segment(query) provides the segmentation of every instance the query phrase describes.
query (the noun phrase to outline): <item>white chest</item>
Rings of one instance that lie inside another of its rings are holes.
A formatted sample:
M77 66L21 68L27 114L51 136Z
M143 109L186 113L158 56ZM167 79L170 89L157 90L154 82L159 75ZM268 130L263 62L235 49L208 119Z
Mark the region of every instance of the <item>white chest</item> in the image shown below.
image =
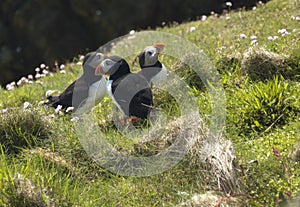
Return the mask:
M106 89L108 94L112 100L113 102L118 108L122 114L124 117L125 115L125 114L122 109L121 107L116 100L112 92L112 82L113 82L112 80L108 80L106 85Z
M159 84L163 84L166 81L168 73L167 74L167 70L163 64L162 63L162 68L159 73L158 73L154 76L152 78L150 82L151 82L151 85L158 86Z

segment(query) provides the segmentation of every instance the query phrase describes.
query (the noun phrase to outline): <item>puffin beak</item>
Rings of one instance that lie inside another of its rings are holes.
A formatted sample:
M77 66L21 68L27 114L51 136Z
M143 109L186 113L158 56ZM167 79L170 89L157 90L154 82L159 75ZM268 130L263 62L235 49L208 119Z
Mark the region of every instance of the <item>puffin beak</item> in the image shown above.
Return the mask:
M95 76L101 76L104 75L100 72L101 70L101 64L102 63L98 64L95 70Z
M165 46L165 44L161 43L157 43L153 45L156 49L158 54L160 54L164 48Z

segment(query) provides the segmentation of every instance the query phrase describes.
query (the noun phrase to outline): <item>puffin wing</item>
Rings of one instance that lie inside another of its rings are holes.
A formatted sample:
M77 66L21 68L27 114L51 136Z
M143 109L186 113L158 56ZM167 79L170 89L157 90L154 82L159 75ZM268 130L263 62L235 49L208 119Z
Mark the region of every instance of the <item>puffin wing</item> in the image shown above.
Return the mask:
M75 110L81 105L83 105L85 101L88 96L89 90L89 86L87 82L82 78L80 78L74 82L73 87L72 94L71 92L66 94L70 99L71 97L72 102L72 106L73 106Z
M75 84L75 81L69 85L59 96L50 96L46 98L49 100L47 104L55 108L59 105L61 105L64 109L68 107L72 106L72 100L73 92Z
M125 115L129 116L135 116L141 118L147 118L149 112L153 103L152 92L148 82L142 75L138 74L129 74L117 80L112 83L112 89L114 97L117 102Z

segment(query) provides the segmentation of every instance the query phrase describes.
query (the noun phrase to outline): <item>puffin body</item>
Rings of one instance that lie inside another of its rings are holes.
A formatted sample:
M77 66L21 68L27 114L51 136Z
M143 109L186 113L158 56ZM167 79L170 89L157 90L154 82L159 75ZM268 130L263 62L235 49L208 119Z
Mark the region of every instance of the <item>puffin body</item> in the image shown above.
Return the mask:
M107 91L110 96L117 107L118 107L125 119L132 117L146 119L151 111L153 105L153 101L152 92L148 82L145 77L139 74L131 73L129 66L126 61L122 58L117 56L112 56L102 61L101 66L96 69L95 74L103 75L104 74L109 75L109 79L107 83Z
M161 52L163 50L164 46L163 44L155 44L155 45L144 48L142 52L138 55L139 63L142 70L138 73L144 76L150 83L152 87L152 85L157 86L157 85L165 82L167 78L167 70L163 64L158 60L158 56Z
M82 76L69 85L59 96L47 96L48 101L47 104L55 108L60 104L64 110L69 107L74 107L74 110L77 112L83 113L91 109L93 106L101 101L105 95L106 91L106 81L105 77L101 76L96 76L94 73L95 69L105 58L103 54L95 52L91 52L86 55L83 62L83 72Z

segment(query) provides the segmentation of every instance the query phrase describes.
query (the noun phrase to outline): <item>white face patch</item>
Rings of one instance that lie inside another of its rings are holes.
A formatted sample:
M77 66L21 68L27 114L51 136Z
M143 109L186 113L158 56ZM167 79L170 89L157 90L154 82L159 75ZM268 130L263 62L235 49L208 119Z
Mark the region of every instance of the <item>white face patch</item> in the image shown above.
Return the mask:
M101 64L100 70L99 72L103 74L109 74L112 70L116 64L116 62L110 59L106 59L102 61Z
M144 58L145 56L144 62L144 66L150 66L155 64L158 60L158 56L157 49L153 46L150 46L146 47L143 51L144 55L145 54Z

